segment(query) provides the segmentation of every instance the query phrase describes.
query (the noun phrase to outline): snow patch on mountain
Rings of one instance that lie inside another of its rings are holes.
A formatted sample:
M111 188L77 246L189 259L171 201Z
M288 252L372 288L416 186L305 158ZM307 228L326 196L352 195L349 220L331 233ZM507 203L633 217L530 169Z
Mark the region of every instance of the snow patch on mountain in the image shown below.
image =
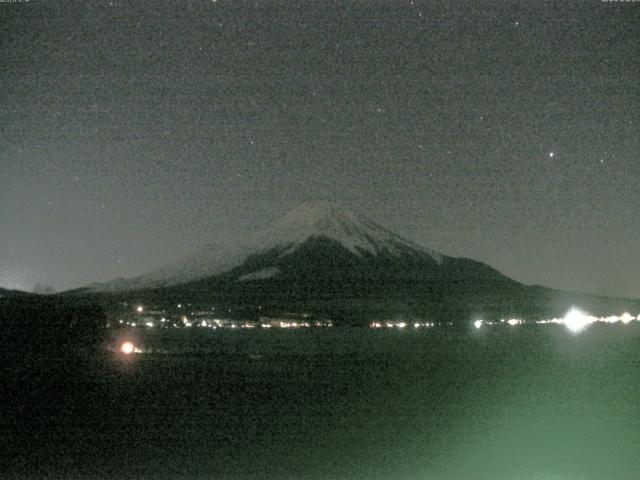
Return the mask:
M279 268L275 267L269 267L264 269L244 275L240 276L236 281L249 281L266 279L271 278L279 274L280 272Z

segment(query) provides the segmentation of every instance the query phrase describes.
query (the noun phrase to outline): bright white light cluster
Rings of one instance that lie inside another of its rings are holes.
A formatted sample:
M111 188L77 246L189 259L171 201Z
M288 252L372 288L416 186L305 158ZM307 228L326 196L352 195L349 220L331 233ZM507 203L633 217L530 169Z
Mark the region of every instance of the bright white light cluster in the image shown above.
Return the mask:
M546 324L553 323L565 325L570 331L577 333L583 330L590 325L594 323L604 323L613 324L619 322L627 324L634 320L640 320L640 314L636 318L627 312L623 313L621 316L613 315L605 317L595 317L584 312L577 308L572 308L562 319L556 319L543 320L535 323Z
M578 333L597 320L596 318L586 314L578 309L577 308L573 308L566 314L562 322L569 330L575 333Z
M286 321L280 321L279 323L279 327L282 328L308 328L311 326L309 322Z
M611 324L619 322L627 324L635 320L640 321L640 315L635 317L627 312L623 313L621 316L613 315L605 317L596 317L588 314L577 308L572 308L564 317L541 320L536 321L531 323L540 324L558 324L566 326L571 332L578 333L582 331L590 325L597 322ZM506 323L511 326L515 326L527 323L523 319L512 318L507 320L503 319L498 322L493 322L481 320L474 320L473 325L476 329L480 329L484 325L493 325L496 323Z
M507 323L508 325L513 326L520 325L526 323L526 321L521 319L516 318L512 318L507 320L503 319L499 321L492 321L480 319L475 320L472 324L476 329L480 329L484 326L491 326L503 324Z
M374 321L369 324L369 327L374 329L389 328L394 328L403 329L409 326L408 322L400 321L384 321L386 322L378 321ZM416 329L427 328L434 327L436 323L430 322L414 322L412 326Z

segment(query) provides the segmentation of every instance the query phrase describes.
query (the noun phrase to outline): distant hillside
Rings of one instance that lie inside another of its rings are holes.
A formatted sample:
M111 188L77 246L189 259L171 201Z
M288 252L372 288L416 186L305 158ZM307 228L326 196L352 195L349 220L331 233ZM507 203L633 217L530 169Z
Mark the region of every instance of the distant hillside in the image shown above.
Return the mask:
M34 295L30 293L17 290L13 290L0 288L0 298L5 298L23 296L29 296Z

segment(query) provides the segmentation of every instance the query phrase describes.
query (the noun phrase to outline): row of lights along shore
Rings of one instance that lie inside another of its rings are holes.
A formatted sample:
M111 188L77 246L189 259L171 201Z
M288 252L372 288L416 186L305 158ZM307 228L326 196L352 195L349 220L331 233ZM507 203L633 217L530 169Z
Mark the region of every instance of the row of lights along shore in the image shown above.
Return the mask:
M512 318L507 320L503 319L497 322L486 321L479 319L472 322L475 329L480 330L486 326L501 325L505 324L511 327L515 327L519 325L528 324L544 325L553 324L563 325L573 333L579 333L592 324L596 323L613 324L620 323L625 325L635 321L640 321L640 315L634 316L626 312L619 316L615 315L604 317L596 317L588 314L577 308L573 308L562 318L556 318L529 322L516 318ZM405 329L410 325L406 322L400 321L389 321L381 322L370 322L369 327L377 329L390 328ZM135 346L133 342L127 341L120 346L120 352L126 355L130 355L134 353L144 353L144 351ZM448 322L444 324L438 324L431 322L416 322L412 324L415 329L426 328L430 328L443 325L452 326L453 322ZM286 323L282 322L279 326L283 328L308 327L312 325L308 323L299 324L295 322ZM142 307L137 307L137 312L143 312ZM262 324L262 327L269 328L272 325Z
M546 325L551 324L563 325L572 332L577 333L595 323L613 324L617 323L628 324L633 321L640 321L640 315L634 316L627 312L620 315L612 315L604 317L593 316L577 308L571 308L564 317L533 321L527 321L518 318L502 319L498 321L489 321L478 319L472 322L473 327L479 330L485 326L489 326L506 324L513 327L526 324ZM284 319L269 322L237 321L222 320L218 319L195 321L182 314L179 325L189 327L193 326L215 328L254 328L258 327L267 328L275 327L286 328L320 327L333 326L330 321L317 321L313 322L306 319L299 320L293 319ZM445 326L453 326L454 322L412 322L392 320L370 321L369 327L375 329L404 329L410 327L421 329ZM140 324L136 322L127 322L127 326L140 326L153 327L157 324L150 320ZM139 315L145 311L143 306L139 305L135 309ZM167 322L167 318L164 317L160 319L161 324ZM120 320L120 324L124 324L124 320Z
M611 324L619 323L628 324L634 321L640 321L640 315L634 316L626 312L619 316L615 315L604 317L599 317L593 316L577 308L571 308L564 317L529 322L516 318L512 318L507 320L503 319L498 322L492 322L479 319L474 321L473 325L476 329L480 329L487 325L506 324L510 326L516 326L526 324L532 324L543 325L554 324L563 325L569 330L574 333L579 333L591 325L596 323Z

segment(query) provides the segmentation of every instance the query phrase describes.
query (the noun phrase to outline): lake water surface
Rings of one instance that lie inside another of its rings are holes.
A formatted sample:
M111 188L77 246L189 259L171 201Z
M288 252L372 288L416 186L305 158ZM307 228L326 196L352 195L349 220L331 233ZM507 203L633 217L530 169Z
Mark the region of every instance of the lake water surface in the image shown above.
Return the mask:
M640 325L595 325L576 336L557 326L483 328L479 331L440 328L417 332L344 328L279 331L169 331L138 336L137 341L164 353L120 356L108 352L46 385L48 401L15 406L4 470L8 478L105 479L470 479L636 479L640 471Z

